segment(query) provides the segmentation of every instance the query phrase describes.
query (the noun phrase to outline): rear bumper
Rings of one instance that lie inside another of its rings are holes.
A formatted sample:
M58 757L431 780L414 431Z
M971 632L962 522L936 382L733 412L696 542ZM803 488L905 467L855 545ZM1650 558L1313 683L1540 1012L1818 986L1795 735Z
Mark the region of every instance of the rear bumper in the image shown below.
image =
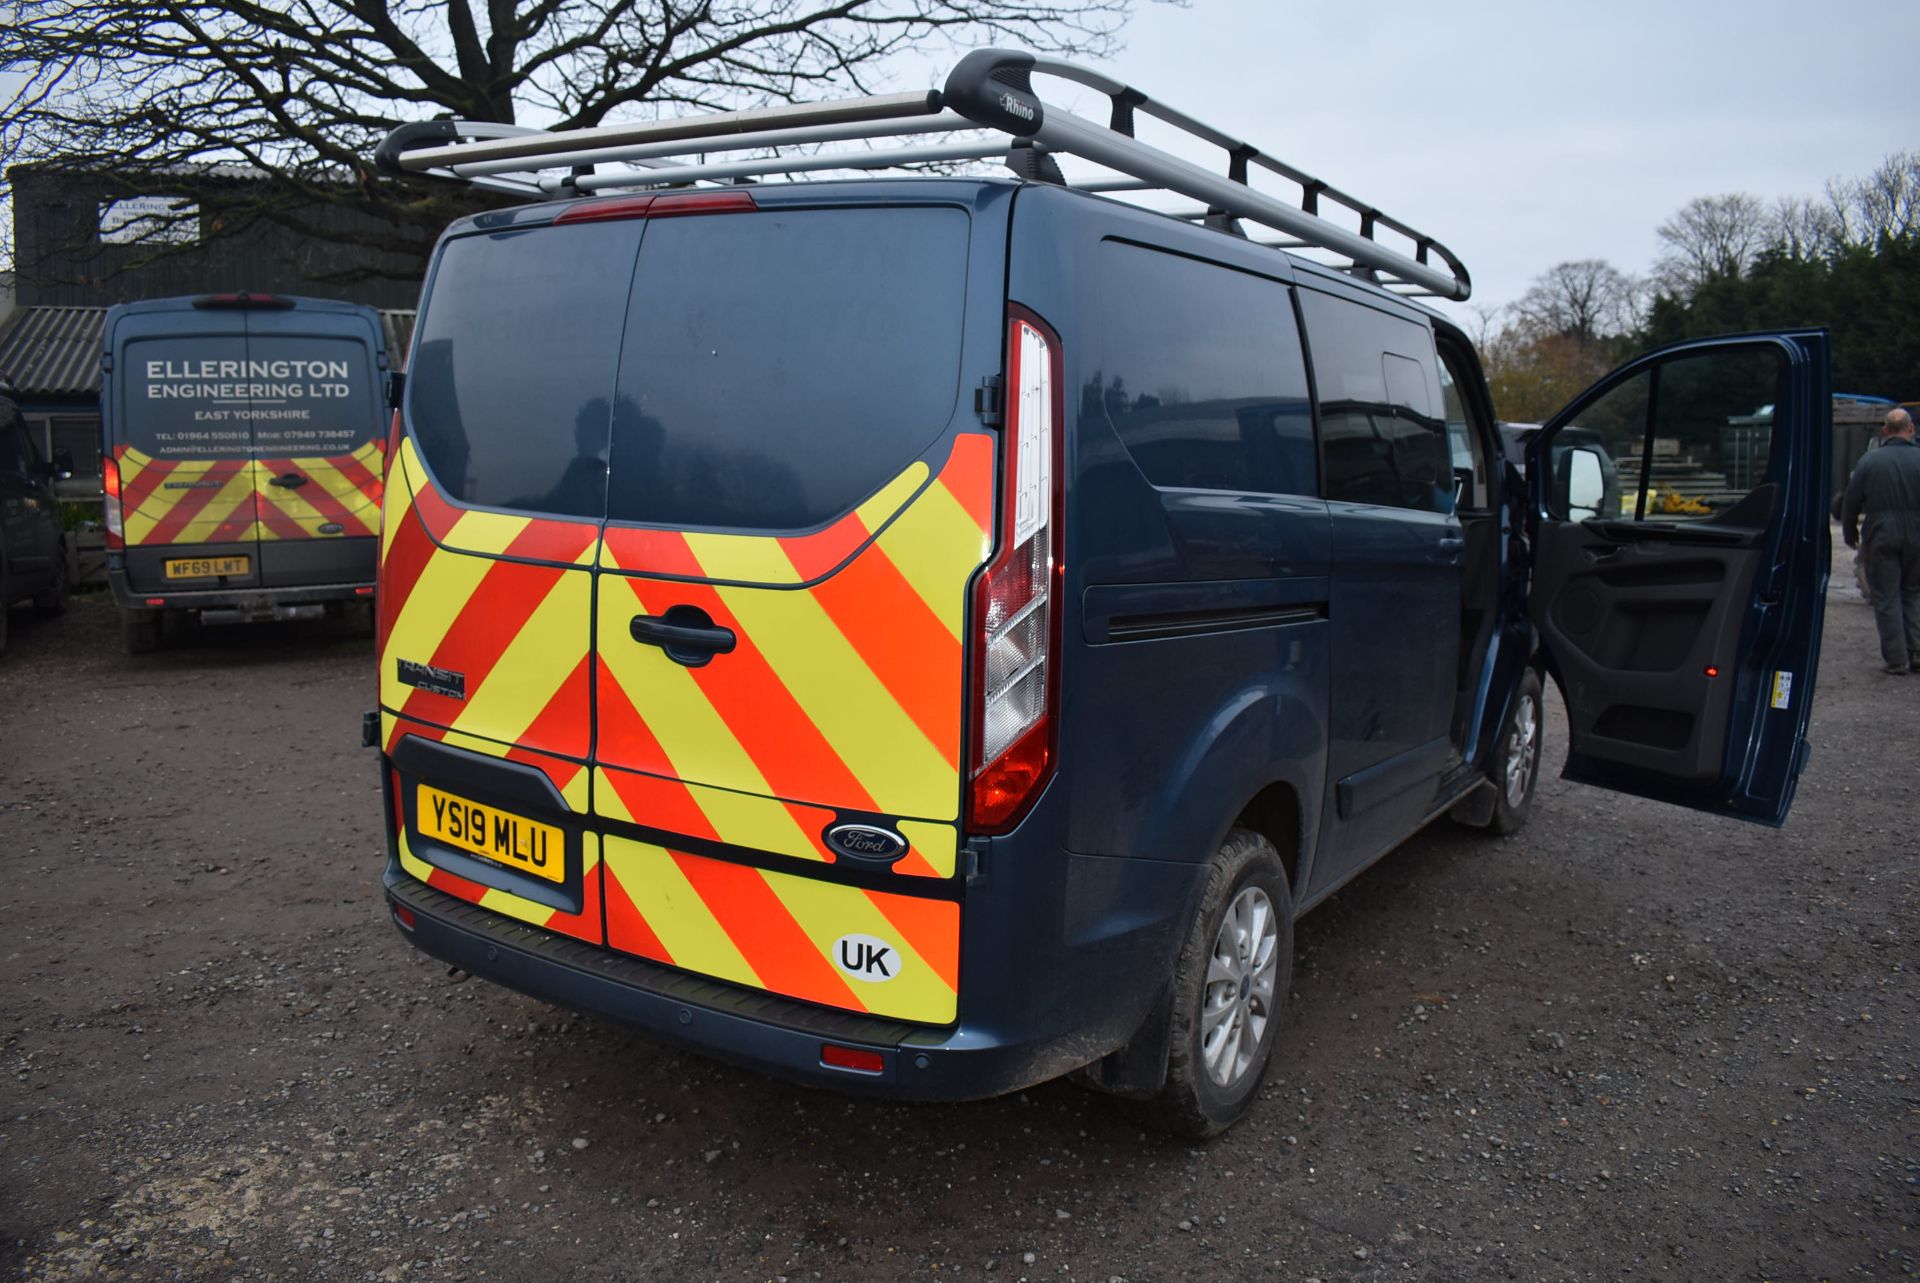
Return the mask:
M280 587L257 587L226 589L161 589L148 592L130 588L124 564L114 557L109 557L108 579L115 601L123 607L134 608L201 610L218 609L237 610L270 619L276 606L322 603L338 601L372 601L372 581Z
M1090 1060L1084 1031L1006 1036L967 1027L935 1028L837 1011L728 985L541 931L459 900L389 868L384 885L390 906L413 914L410 928L395 918L400 933L417 948L464 971L557 1004L640 1027L656 1039L805 1084L865 1095L924 1100L965 1100L1002 1095L1058 1076ZM877 1074L827 1067L821 1052L827 1043L877 1052L884 1064Z

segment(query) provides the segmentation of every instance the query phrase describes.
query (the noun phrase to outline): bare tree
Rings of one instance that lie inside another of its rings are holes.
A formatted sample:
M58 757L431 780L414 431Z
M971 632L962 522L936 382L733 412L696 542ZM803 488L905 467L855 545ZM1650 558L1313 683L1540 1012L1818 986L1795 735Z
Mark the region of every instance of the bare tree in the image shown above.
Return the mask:
M1779 198L1771 215L1770 247L1794 258L1812 258L1827 255L1839 244L1839 225L1831 208L1816 199L1804 196L1788 196Z
M1829 182L1827 190L1829 202L1838 212L1843 244L1872 246L1882 237L1901 238L1920 231L1920 151L1906 151L1889 154L1873 172L1859 180Z
M1675 297L1689 298L1710 279L1741 276L1774 240L1776 226L1761 200L1744 192L1694 198L1655 230L1666 247L1654 270L1656 288Z
M153 180L224 161L274 181L231 184L213 193L227 208L199 212L235 224L256 218L411 256L472 196L429 184L391 181L372 170L369 153L394 122L437 116L571 129L671 109L757 106L843 91L870 92L887 59L916 48L1011 42L1045 52L1101 55L1113 51L1131 0L483 0L0 0L7 55L27 84L0 120L0 165L29 162L121 176L129 191L154 191ZM311 220L311 210L345 206L369 216L352 232Z
M1537 277L1524 295L1511 306L1517 321L1525 333L1536 337L1552 335L1568 337L1584 350L1601 340L1632 330L1638 321L1641 293L1638 283L1601 258L1560 262Z

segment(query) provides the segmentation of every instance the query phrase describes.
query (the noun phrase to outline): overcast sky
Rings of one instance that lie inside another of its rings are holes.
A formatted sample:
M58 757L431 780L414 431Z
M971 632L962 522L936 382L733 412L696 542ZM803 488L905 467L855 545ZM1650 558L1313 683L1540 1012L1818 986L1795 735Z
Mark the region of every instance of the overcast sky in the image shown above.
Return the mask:
M1470 0L1448 5L1402 0L1198 0L1180 10L1143 1L1125 33L1127 49L1105 68L1132 85L1333 184L1438 238L1466 262L1475 284L1474 303L1498 307L1518 297L1537 273L1562 260L1601 256L1629 273L1646 273L1658 252L1655 227L1693 196L1745 190L1762 198L1817 193L1828 178L1864 176L1889 152L1920 148L1920 3L1910 0L1826 0L1818 5L1771 0L1572 3L1565 0Z
M1601 256L1634 275L1647 272L1659 250L1655 227L1694 196L1744 190L1764 199L1817 194L1827 179L1862 177L1890 152L1920 148L1920 0L1663 0L1466 0L1445 6L1428 0L1193 0L1188 9L1140 0L1122 52L1103 68L1160 100L1346 190L1441 240L1466 262L1475 284L1474 306L1510 304L1539 272L1562 260ZM946 53L889 68L896 88L939 83L954 56ZM1087 94L1075 106L1099 118L1105 107ZM1213 165L1219 153L1198 145L1190 157ZM1474 329L1473 305L1448 309ZM1058 98L1059 82L1042 82L1043 93Z

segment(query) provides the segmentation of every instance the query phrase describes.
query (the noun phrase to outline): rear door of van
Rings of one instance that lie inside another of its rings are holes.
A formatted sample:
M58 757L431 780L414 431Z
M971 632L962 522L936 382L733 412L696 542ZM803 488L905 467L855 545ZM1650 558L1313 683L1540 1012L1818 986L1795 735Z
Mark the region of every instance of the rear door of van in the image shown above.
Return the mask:
M128 584L136 592L205 588L251 588L260 586L250 392L244 314L238 311L197 309L183 301L179 307L133 309L117 315L111 331L103 421L110 487L118 481Z
M255 393L251 407L254 459L253 477L262 583L268 587L369 583L374 577L380 504L384 420L380 396L386 361L377 315L370 308L290 307L246 311L247 350Z
M381 590L383 705L401 712L388 737L440 737L442 748L396 755L407 868L470 899L679 969L821 1005L937 1024L955 1018L959 980L959 832L967 592L991 545L995 437L975 414L972 389L1002 364L1007 188L852 187L608 199L571 206L550 226L513 222L448 240L435 266L408 377L406 442L397 461L413 520L395 523L398 485L390 485ZM462 799L506 813L537 800L447 748L534 765L554 781L558 805L526 817L550 825L567 854L561 881L544 885L508 851L460 844L447 828Z

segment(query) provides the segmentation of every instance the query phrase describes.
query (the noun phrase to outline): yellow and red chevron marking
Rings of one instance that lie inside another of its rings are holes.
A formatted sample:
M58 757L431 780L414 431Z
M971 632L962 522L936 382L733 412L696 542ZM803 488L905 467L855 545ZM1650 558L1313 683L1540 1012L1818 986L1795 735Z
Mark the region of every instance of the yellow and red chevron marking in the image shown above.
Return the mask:
M381 704L406 716L510 744L584 760L590 750L590 607L597 526L591 523L555 521L456 508L436 494L408 443L395 463L386 493L378 600ZM464 675L465 699L421 691L399 680L400 660L453 670ZM434 534L450 536L471 552L437 545ZM534 564L502 558L542 558L571 565Z
M378 534L383 484L383 444L370 440L348 455L256 459L254 466L261 539L355 536ZM291 473L306 476L307 484L297 488L272 486L271 479ZM342 529L323 536L319 527L332 523Z
M189 460L157 459L123 443L114 449L121 476L121 498L126 546L240 542L254 539L257 527L253 461L239 458Z
M797 538L700 534L609 527L601 544L598 604L597 760L607 765L730 792L923 820L952 820L958 815L965 586L991 547L992 438L971 432L957 437L937 477L918 462L826 532ZM629 620L682 604L697 606L737 636L735 650L698 669L678 665L659 648L629 641Z
M582 836L582 909L573 914L491 887L485 886L431 864L413 851L405 825L401 823L397 837L401 866L414 878L458 898L528 923L596 944L605 943L602 912L601 839L591 831ZM402 719L383 713L383 744L390 755L404 736L416 736L538 768L552 781L573 813L585 814L589 779L583 765ZM404 812L404 800L396 797L396 810Z
M870 890L688 854L619 836L602 838L607 941L611 947L696 973L819 1004L917 1022L944 1024L955 1019L958 982L959 906L953 902ZM839 964L838 954L850 936L878 940L891 950L887 976L876 980L857 979Z
M596 814L681 836L805 860L838 863L839 856L823 841L823 833L839 819L836 811L830 808L687 783L679 780L621 770L597 769L593 805ZM957 834L954 825L928 821L903 820L896 824L911 846L891 868L896 873L918 877L951 878L956 864Z

